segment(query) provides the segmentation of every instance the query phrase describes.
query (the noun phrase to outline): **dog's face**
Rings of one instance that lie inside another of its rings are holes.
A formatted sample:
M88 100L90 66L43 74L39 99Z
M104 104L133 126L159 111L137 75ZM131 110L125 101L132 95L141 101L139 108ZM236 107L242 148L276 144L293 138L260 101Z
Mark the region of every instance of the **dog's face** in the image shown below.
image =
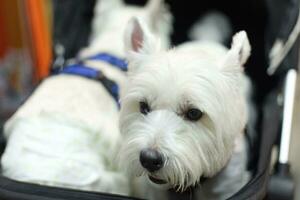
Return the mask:
M241 66L248 56L247 38L244 32L236 35L232 47L225 56L218 61L209 60L197 55L183 53L179 50L160 51L159 45L156 40L146 28L137 20L131 20L126 33L126 46L130 49L129 56L129 81L127 90L121 100L120 130L124 138L120 151L120 162L132 175L141 176L148 176L151 182L158 185L167 184L178 189L184 189L197 183L202 176L209 177L217 173L228 162L234 147L234 141L237 136L242 133L246 119L246 107L242 89L240 88L242 72Z

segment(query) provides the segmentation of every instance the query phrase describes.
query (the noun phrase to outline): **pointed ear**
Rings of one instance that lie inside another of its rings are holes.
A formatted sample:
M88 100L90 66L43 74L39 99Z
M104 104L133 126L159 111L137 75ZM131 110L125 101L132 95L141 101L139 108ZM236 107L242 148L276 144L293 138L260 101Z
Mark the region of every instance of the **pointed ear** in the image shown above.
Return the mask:
M154 37L147 28L147 26L139 19L135 17L129 21L129 22L125 31L124 39L125 47L127 52L132 52L148 54L153 53L157 48L157 43Z
M230 49L227 54L225 58L225 62L222 64L224 68L236 67L236 66L240 67L244 65L248 59L250 55L251 48L247 35L245 31L240 31L233 36L232 44Z

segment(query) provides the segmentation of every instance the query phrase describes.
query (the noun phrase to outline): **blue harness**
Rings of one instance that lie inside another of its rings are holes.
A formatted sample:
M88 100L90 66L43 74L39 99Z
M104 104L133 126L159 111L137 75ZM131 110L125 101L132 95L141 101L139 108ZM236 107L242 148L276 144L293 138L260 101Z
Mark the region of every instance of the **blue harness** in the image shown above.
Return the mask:
M52 70L52 75L65 74L77 75L83 77L101 82L102 84L115 100L119 107L119 88L116 82L108 78L99 70L89 67L84 64L84 61L89 60L93 60L102 61L111 65L123 71L127 71L127 61L107 53L100 53L93 56L87 58L83 60L79 60L77 63L65 66L61 68L58 67Z

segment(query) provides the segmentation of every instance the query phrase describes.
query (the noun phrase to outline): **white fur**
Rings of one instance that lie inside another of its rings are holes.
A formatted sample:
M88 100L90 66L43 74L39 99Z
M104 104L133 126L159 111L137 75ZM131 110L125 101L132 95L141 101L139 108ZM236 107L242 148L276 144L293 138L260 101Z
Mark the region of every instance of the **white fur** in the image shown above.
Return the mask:
M130 189L128 179L125 174L114 165L115 151L121 141L118 126L119 111L115 101L102 84L96 81L73 75L58 75L50 77L43 81L29 98L5 124L5 133L8 143L1 161L3 175L18 180L42 184L81 189L122 194L130 194ZM160 13L161 4L154 6L152 0L151 6L141 7L127 6L119 0L99 0L95 11L96 15L93 24L93 34L90 46L81 52L82 57L91 55L101 52L107 52L125 58L125 52L122 43L123 33L128 20L133 16L140 16L148 19L148 23L159 27L153 31L162 37L164 44L168 44L170 22L157 19L146 18L154 13L169 16L168 12ZM127 77L124 73L106 63L97 61L86 61L86 65L101 70L108 78L118 82L122 94Z
M207 40L222 43L226 42L231 37L232 33L232 28L229 20L227 16L222 13L218 11L214 11L214 12L210 11L210 12L201 17L192 27L189 33L189 37L193 40Z
M241 143L247 119L247 113L244 83L243 65L250 54L250 46L245 31L239 32L233 38L232 47L228 50L220 44L210 41L199 41L186 43L176 48L167 51L160 49L158 40L153 37L145 25L140 21L134 18L129 25L125 38L125 43L130 50L130 43L138 42L142 44L128 52L130 75L125 94L121 99L120 131L125 138L120 149L119 158L120 163L132 176L143 177L150 175L169 182L165 185L155 185L159 188L175 187L179 190L184 190L188 187L198 184L200 177L208 177L214 180L217 174L227 165L232 167L230 163L236 163L230 161L233 153L240 155L242 173L237 173L243 177L245 169L245 151L236 146L234 142ZM153 148L163 154L166 159L163 168L152 174L143 168L139 161L139 154L143 148ZM198 122L191 122L184 117L184 112L190 108L198 108L205 114ZM140 112L138 104L142 101L147 101L152 111L146 115ZM228 189L226 195L237 191L236 187ZM159 190L155 190L149 194L148 198L153 198ZM215 199L220 199L224 197L220 192ZM243 181L240 187L245 183L243 178L237 177ZM133 40L142 38L142 41Z

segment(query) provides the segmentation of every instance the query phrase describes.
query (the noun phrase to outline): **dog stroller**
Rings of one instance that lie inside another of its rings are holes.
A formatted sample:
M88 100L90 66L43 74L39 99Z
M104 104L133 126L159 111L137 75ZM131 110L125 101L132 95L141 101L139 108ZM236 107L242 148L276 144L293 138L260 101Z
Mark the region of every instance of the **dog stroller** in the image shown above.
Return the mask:
M186 32L192 23L202 14L212 9L219 10L228 15L232 22L234 31L245 29L249 35L253 50L251 58L246 67L246 71L255 83L253 98L255 103L256 115L254 126L248 128L248 133L250 152L249 169L252 173L252 178L241 190L228 199L232 200L253 199L293 199L293 193L294 185L289 172L288 154L291 129L293 102L297 72L299 42L298 37L300 29L300 21L299 12L300 4L298 0L267 0L263 1L257 0L240 1L236 0L228 1L201 1L201 6L195 0L188 3L181 1L173 1L169 0L170 8L175 17L173 41L175 45L186 40ZM135 198L100 193L80 191L51 187L19 182L0 176L0 199L9 200L114 200L134 199ZM77 41L78 35L69 36L67 31L62 29L63 34L56 30L54 39L66 47L66 58L73 56L71 52L75 52L81 45L69 46ZM279 151L274 170L270 170L271 154L273 146L279 146ZM178 194L170 193L170 199L191 199L191 194ZM80 17L76 18L72 15L61 15L62 20L72 19L80 21ZM84 11L80 9L70 9L75 12L85 12L85 17L88 8L92 13L92 6L87 6ZM1 154L5 146L5 141L1 135ZM65 23L58 23L55 29L63 27ZM75 40L66 42L63 37ZM84 1L94 5L94 0ZM132 0L127 3L142 2ZM88 33L80 36L87 38ZM74 4L79 2L72 0ZM54 1L56 7L58 1ZM86 22L83 26L88 25ZM87 30L81 26L83 30Z

